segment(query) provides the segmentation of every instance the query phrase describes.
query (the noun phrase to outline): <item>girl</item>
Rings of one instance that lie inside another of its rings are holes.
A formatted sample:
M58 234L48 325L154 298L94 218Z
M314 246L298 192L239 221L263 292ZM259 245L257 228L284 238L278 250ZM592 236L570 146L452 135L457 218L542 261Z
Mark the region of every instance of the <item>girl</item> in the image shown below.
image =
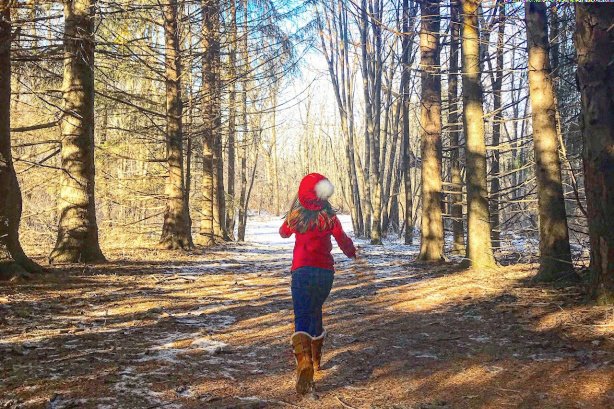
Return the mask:
M319 370L323 343L326 333L322 326L322 306L331 291L334 274L334 260L331 254L332 246L330 235L334 236L339 246L347 257L356 259L356 250L351 239L345 234L339 221L328 200L334 192L334 187L330 181L320 174L313 173L304 177L300 183L298 195L286 216L285 220L279 231L282 238L288 238L294 233L296 237L292 266L292 281L291 286L295 319L295 332L291 338L297 365L297 392L304 395L312 389L314 369Z

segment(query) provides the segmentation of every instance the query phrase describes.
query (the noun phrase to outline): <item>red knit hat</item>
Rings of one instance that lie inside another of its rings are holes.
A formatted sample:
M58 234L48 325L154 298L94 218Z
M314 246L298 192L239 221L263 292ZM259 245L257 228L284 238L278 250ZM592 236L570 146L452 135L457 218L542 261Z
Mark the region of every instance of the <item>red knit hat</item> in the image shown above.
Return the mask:
M298 197L302 206L309 210L316 211L321 210L325 201L326 201L331 197L334 192L334 187L328 179L322 175L317 173L313 173L304 177L300 183Z

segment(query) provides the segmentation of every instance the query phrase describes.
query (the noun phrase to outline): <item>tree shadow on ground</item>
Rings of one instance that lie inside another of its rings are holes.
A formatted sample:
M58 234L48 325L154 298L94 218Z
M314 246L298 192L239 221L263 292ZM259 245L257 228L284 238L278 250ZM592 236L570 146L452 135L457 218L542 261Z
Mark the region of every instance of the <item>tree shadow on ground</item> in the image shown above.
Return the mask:
M281 258L250 263L237 257L245 253L230 253L213 261L226 267L207 268L207 261L149 262L122 262L88 268L70 269L56 280L5 286L1 290L4 324L0 324L2 381L0 395L30 407L46 406L57 393L68 404L84 408L106 406L124 408L183 407L232 408L297 406L319 408L337 408L344 402L358 408L403 408L436 407L478 409L510 407L523 408L614 408L612 343L596 333L579 336L555 320L562 318L556 313L576 307L582 294L572 289L558 289L534 284L527 279L526 266L494 273L460 270L451 265L390 263L387 270L382 260L373 260L378 267L353 272L347 262L340 263L331 295L325 307L325 326L330 334L325 345L323 370L316 380L320 401L298 400L293 390L293 356L288 342L292 331L292 309L288 275ZM280 251L270 250L269 256L281 255ZM171 268L188 274L167 273Z

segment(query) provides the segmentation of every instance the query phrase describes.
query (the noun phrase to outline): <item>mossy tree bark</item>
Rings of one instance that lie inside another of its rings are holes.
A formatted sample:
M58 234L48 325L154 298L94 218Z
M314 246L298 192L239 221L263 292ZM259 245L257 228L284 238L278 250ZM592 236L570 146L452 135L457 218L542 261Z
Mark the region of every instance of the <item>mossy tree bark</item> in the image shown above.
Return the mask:
M525 3L525 13L527 28L528 66L529 84L532 113L532 120L535 163L535 171L537 182L540 248L540 269L535 279L539 281L551 281L574 277L569 238L562 183L555 117L556 111L552 77L550 73L549 50L546 8L545 3Z
M62 139L61 150L61 183L59 205L59 224L56 244L50 256L51 262L105 262L99 243L95 204L94 128L94 24L96 0L64 0L65 24L64 45L63 112L60 123Z
M193 245L191 231L191 223L186 195L184 171L183 166L183 143L182 120L183 105L181 97L181 58L179 44L178 21L178 5L177 0L168 0L163 7L163 21L165 41L166 106L166 136L167 164L169 173L165 188L167 200L164 216L164 221L160 243L164 247L170 249L191 249Z
M581 95L581 105L580 122L584 144L583 153L587 207L591 250L591 284L594 294L601 303L614 304L614 71L612 60L614 56L614 32L611 28L614 23L614 8L606 4L577 3L575 7L576 11L576 31L574 37L578 59L577 82Z
M440 18L440 7L439 0L420 0L421 16L420 47L421 53L421 117L422 193L422 220L420 253L417 260L426 261L437 261L444 259L444 234L442 212L442 180L441 176L442 162L441 111L440 44L439 40Z
M466 150L467 216L467 243L466 260L463 264L472 267L495 267L495 262L491 245L486 170L486 157L484 119L480 65L480 41L478 16L479 0L461 0L462 10L461 42L462 54L463 121L466 139Z
M22 209L22 197L12 159L11 146L10 118L11 94L11 13L10 0L0 0L0 185L2 189L0 196L0 279L10 278L25 275L29 273L38 273L42 271L41 267L26 256L20 243L19 236L19 227Z

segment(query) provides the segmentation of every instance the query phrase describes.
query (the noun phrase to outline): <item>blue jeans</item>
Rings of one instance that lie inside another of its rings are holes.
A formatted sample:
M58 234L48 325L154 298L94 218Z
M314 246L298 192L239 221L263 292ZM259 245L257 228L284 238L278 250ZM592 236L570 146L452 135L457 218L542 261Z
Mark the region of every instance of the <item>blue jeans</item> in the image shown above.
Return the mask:
M320 336L323 331L322 316L322 307L331 290L334 277L334 271L315 267L300 267L292 272L292 278L291 287L295 320L295 331L302 331L308 333L314 337Z

